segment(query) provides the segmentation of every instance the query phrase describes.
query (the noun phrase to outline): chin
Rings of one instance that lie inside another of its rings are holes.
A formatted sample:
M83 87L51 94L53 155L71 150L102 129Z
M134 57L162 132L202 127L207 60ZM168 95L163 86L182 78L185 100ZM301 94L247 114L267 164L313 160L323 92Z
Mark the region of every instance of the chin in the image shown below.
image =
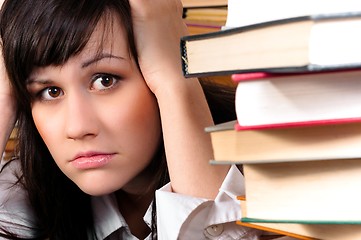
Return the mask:
M91 187L78 187L85 193L92 196L101 196L110 194L118 190L119 189L108 189L103 187L99 187L99 188L93 186Z
M80 190L89 195L94 196L100 196L109 194L113 193L122 188L127 181L127 179L123 177L120 178L118 173L116 177L112 172L106 171L86 171L81 174L73 175L67 175L77 186Z
M104 183L104 181L88 181L85 183L76 183L80 190L89 195L94 196L98 196L107 195L113 193L121 188L121 185L120 187L110 183Z

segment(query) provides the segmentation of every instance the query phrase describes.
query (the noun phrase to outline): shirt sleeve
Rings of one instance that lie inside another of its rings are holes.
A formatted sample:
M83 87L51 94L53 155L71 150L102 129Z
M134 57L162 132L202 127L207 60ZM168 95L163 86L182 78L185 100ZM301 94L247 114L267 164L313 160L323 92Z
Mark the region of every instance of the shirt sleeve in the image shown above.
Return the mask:
M34 226L33 222L34 216L29 204L28 204L26 191L18 184L17 185L18 176L20 172L20 166L18 160L13 160L7 164L2 160L0 167L0 227L5 230L24 238L32 237L34 236L34 232L32 227Z
M244 189L244 177L236 166L232 165L224 181L221 186L218 194L214 200L210 200L188 196L172 192L170 184L167 184L156 192L157 215L158 237L160 240L171 239L215 239L220 240L225 239L230 240L235 239L256 240L261 233L261 231L237 225L235 222L241 218L240 203L237 199L237 196L245 194Z

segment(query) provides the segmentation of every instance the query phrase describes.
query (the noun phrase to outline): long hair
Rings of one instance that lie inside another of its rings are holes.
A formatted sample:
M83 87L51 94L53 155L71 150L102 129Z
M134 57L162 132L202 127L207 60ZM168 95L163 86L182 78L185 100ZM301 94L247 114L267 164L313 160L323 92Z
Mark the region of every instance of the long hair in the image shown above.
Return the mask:
M26 79L35 67L64 64L68 59L82 51L86 45L97 24L103 19L107 30L114 19L119 19L126 32L129 45L129 52L133 57L137 57L132 27L130 6L127 0L11 0L4 2L1 12L0 27L0 32L3 44L3 53L6 67L17 101L18 139L19 137L18 156L21 160L23 172L22 181L28 192L30 202L36 213L39 238L62 239L88 239L89 234L94 234L92 211L90 203L90 197L82 191L60 171L35 126L31 112L31 98L26 87ZM114 14L118 14L119 18L114 18Z
M16 155L20 158L23 171L21 181L28 193L30 203L36 214L37 229L38 235L33 239L88 239L90 235L95 238L90 197L82 191L60 171L35 126L31 112L31 97L26 88L26 81L34 68L52 65L62 65L70 58L81 52L86 45L97 24L104 18L105 25L110 24L115 20L114 13L118 16L125 31L129 47L129 52L136 61L137 55L132 26L130 6L128 0L6 0L3 5L0 17L0 32L2 40L5 64L17 101L18 136L19 142ZM206 84L202 82L207 99L216 107L211 108L213 115L222 115L216 122L224 121L235 116L231 107L227 113L218 111L226 105L233 104L232 99L225 102L218 96L214 97L214 93L219 94L219 88L214 88L212 84ZM149 167L154 173L154 187L160 187L169 180L163 145L161 144L160 148ZM153 221L152 232L156 238L156 228L153 215ZM233 96L232 89L231 92L223 91L224 95ZM220 98L221 104L214 105Z

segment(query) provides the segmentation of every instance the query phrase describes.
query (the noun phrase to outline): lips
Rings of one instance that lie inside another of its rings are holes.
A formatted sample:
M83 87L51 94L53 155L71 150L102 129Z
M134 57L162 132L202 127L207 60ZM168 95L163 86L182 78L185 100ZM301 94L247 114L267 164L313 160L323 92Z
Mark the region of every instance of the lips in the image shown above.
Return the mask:
M86 153L82 153L77 155L71 162L71 163L75 168L80 169L90 169L101 168L108 164L114 156L116 154L110 153L105 153L90 152Z

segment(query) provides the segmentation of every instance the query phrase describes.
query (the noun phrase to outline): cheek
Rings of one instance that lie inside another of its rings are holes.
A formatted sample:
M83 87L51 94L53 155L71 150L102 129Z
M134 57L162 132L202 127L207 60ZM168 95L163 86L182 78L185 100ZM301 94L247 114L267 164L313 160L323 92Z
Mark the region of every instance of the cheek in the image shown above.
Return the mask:
M53 156L57 156L62 150L59 150L59 146L61 146L61 137L64 136L62 127L64 116L60 116L62 115L61 111L54 111L54 108L44 107L40 105L39 106L35 105L32 109L32 114L35 126L47 147Z
M161 126L159 114L159 110L156 99L147 87L137 88L137 92L127 92L132 95L131 99L127 105L122 105L121 110L118 112L117 121L119 132L118 134L124 139L128 149L136 155L143 155L137 157L143 158L145 155L147 159L152 157L158 146L161 135Z
M39 133L45 142L46 144L50 141L52 137L55 137L57 128L52 126L56 125L51 117L48 116L52 116L47 114L47 110L41 107L37 107L36 104L32 109L32 114L35 125Z

